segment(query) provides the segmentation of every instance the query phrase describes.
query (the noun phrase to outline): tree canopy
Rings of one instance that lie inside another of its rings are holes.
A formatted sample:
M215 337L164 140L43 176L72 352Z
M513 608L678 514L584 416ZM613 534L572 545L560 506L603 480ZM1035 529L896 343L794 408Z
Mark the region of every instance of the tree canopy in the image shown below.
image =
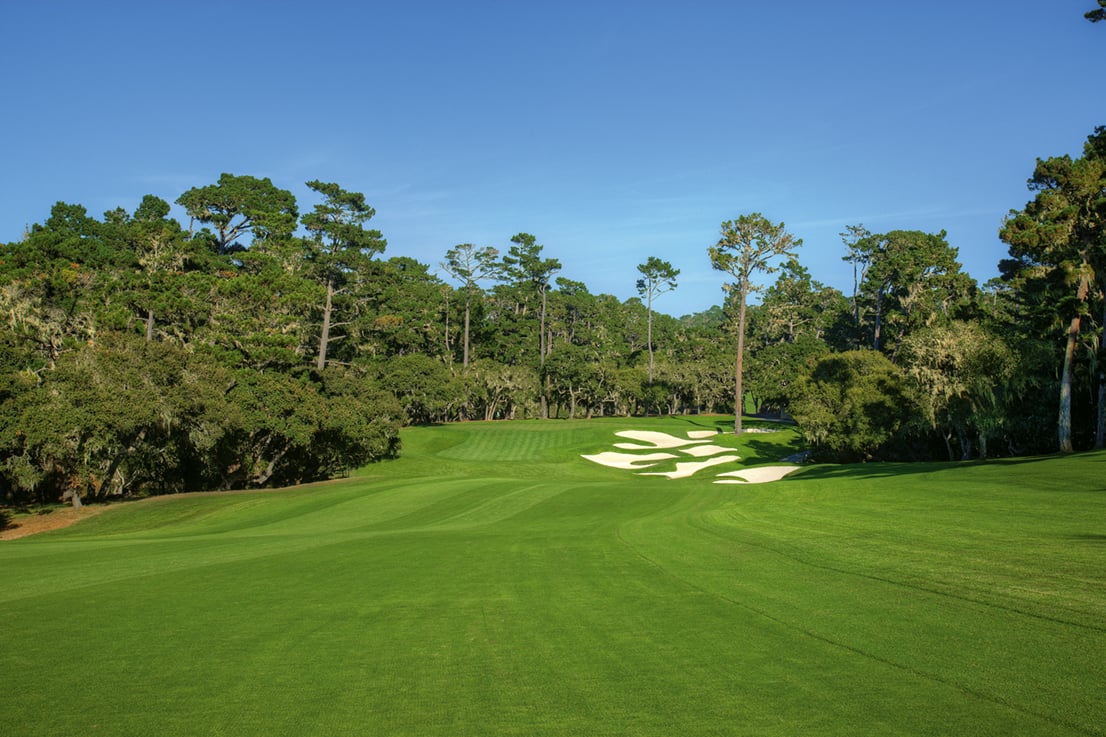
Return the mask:
M772 274L776 269L774 259L790 256L803 242L787 232L783 223L774 224L759 213L750 213L730 221L724 221L721 226L721 238L708 251L713 268L733 276L736 280L728 289L737 302L737 342L735 368L734 412L735 416L734 432L740 434L742 430L742 416L744 404L743 377L744 346L746 334L746 315L748 295L761 288L751 280L758 273Z
M399 428L406 423L735 411L734 431L741 432L744 409L796 420L818 457L845 460L978 457L1102 446L1106 437L1106 131L1100 126L1085 141L1082 155L1039 158L1028 182L1032 199L1000 224L1010 255L999 264L1000 276L979 287L962 269L946 231L843 229L844 260L854 267L851 296L818 281L797 256L802 240L757 212L723 222L717 242L706 249L711 267L728 275L721 305L678 319L655 310L656 300L676 287L681 270L660 256L648 256L633 273L637 295L623 300L559 275L563 266L529 233L520 231L496 246L465 243L444 249L443 282L428 265L406 255L383 257L388 241L368 225L376 213L365 195L319 179L305 183L314 200L305 207L267 178L224 173L216 183L190 188L175 200L190 221L182 227L167 199L148 193L132 211L118 207L96 218L81 204L59 202L19 240L0 247L0 502L15 503L267 486L329 478L399 451Z

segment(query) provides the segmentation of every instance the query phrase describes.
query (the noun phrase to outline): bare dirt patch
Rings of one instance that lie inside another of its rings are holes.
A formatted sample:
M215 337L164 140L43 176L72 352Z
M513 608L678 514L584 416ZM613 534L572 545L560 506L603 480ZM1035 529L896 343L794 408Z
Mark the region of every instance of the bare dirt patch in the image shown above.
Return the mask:
M45 514L16 515L8 528L0 530L0 540L12 540L43 532L65 528L81 520L97 515L105 510L107 506L98 505L94 506L85 506L79 509L75 509L71 507L59 507Z
M78 509L67 505L54 507L48 513L14 514L10 526L0 530L0 541L16 539L43 532L64 528L110 509L123 505L165 502L182 497L249 494L268 494L340 483L349 480L349 476L291 486L274 488L209 491L201 491L159 495L137 499L115 500L105 503L87 504ZM379 478L375 476L364 476L359 478Z

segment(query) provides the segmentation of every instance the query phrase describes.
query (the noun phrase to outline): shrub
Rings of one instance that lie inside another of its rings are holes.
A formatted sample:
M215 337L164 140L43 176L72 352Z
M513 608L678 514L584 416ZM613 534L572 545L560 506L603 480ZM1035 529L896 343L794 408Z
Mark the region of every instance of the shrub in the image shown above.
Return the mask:
M791 412L817 459L847 462L886 459L904 455L896 445L921 415L917 402L907 384L902 371L880 353L868 349L829 355L817 361L810 374L797 381L792 393Z

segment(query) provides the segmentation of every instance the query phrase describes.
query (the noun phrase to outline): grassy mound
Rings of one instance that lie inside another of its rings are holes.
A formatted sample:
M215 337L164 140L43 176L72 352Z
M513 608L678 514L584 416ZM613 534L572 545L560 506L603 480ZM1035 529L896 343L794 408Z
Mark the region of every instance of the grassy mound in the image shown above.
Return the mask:
M580 456L611 449L624 428L679 433L713 428L711 418L622 421L468 424L405 430L403 456L340 482L277 491L161 498L110 510L69 529L0 544L0 709L8 732L23 735L503 735L781 735L1106 734L1106 498L1102 454L985 464L814 466L769 485L717 485L712 472L676 481L588 463ZM735 451L746 465L774 464L798 447L792 430L710 440Z

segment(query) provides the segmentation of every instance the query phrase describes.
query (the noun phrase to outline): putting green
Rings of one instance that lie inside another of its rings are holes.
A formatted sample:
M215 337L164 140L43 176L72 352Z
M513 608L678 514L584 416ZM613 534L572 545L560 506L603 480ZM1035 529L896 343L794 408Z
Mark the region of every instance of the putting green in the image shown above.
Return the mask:
M117 507L66 530L0 543L0 711L12 735L1099 735L1106 734L1106 490L1103 454L972 464L813 466L766 484L716 485L715 469L676 480L593 463L580 457L613 449L620 431L662 432L679 437L725 427L727 417L625 421L477 423L405 430L403 456L344 481L279 491L156 499ZM695 439L733 450L736 471L772 465L800 448L792 430L738 437L723 433Z

